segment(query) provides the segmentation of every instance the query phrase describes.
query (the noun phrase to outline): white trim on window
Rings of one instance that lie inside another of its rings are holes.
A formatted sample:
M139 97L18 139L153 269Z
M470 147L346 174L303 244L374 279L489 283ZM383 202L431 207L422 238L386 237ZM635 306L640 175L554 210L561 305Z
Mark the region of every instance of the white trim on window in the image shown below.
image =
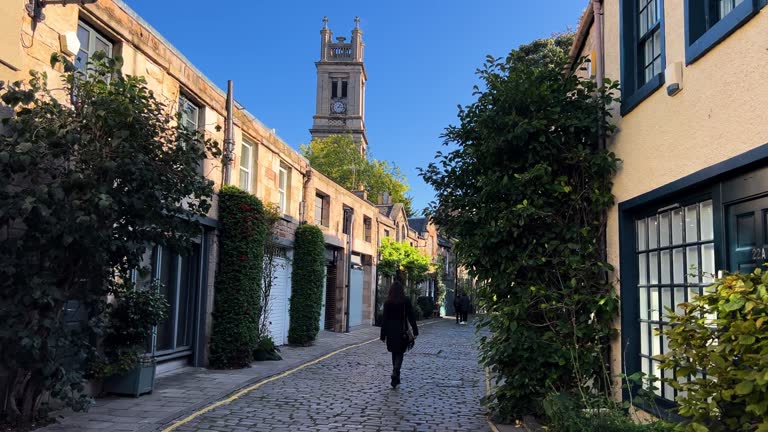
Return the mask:
M278 171L278 184L279 198L278 202L279 208L282 214L287 214L288 209L287 204L288 170L281 165Z
M111 58L113 54L113 43L97 31L92 27L82 21L78 21L78 26L77 35L80 42L80 48L75 59L75 66L85 73L87 63L94 53L100 50L104 51Z
M240 163L240 188L245 191L250 192L252 191L252 181L253 159L253 146L245 141L241 142Z

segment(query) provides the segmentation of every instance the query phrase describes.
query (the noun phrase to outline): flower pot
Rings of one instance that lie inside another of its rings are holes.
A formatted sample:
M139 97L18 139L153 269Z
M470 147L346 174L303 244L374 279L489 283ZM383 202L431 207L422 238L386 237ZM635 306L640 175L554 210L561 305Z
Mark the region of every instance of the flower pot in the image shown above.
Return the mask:
M153 392L156 367L155 363L140 363L135 368L120 375L115 375L105 379L103 388L105 392L121 395L130 395L136 397L142 394Z

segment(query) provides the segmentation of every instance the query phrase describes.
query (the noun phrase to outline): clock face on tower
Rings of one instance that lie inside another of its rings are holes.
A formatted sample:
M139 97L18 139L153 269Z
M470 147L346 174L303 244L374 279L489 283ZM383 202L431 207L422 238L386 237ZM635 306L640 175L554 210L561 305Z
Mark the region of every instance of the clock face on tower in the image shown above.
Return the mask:
M332 112L338 114L344 113L346 110L346 106L344 102L342 101L335 101L334 103L333 101L331 108L332 108Z

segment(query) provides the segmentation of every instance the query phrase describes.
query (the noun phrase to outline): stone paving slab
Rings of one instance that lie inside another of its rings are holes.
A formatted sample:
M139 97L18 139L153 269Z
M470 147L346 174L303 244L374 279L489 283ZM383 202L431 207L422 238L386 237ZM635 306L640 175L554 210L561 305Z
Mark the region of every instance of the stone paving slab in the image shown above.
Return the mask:
M418 431L491 431L480 400L485 394L485 373L479 364L474 342L476 338L473 326L456 326L452 320L443 320L422 327L414 350L406 354L402 375L402 385L396 390L390 389L391 358L384 345L378 341L353 348L268 383L228 403L223 404L178 426L175 432L309 431Z
M136 432L154 431L178 418L225 397L231 393L264 379L281 373L345 347L379 337L380 328L367 326L354 329L349 333L321 332L315 344L309 347L281 347L282 361L256 362L249 368L234 370L213 370L202 368L186 368L158 377L152 394L142 396L138 398L110 396L98 399L87 413L75 413L67 410L56 413L57 422L37 430L48 432L117 431Z

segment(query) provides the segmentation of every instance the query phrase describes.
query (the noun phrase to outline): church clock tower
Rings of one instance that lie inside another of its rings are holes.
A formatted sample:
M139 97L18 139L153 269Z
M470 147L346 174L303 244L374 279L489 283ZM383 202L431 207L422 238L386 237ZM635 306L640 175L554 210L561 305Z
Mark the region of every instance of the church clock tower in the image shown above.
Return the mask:
M364 118L365 84L367 78L363 62L364 44L362 40L362 32L359 27L359 17L354 18L355 24L350 42L346 42L346 37L337 37L335 41L332 40L332 33L328 28L328 18L324 17L321 33L321 47L320 60L316 62L317 76L316 113L313 117L313 125L310 131L312 138L321 138L333 135L351 135L355 141L359 143L361 152L365 155L368 145L365 128Z

